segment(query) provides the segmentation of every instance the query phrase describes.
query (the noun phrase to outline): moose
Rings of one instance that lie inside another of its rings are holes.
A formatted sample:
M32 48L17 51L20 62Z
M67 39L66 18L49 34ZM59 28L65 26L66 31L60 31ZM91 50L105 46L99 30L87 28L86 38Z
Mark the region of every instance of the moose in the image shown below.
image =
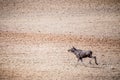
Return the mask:
M76 54L76 56L78 60L77 59L78 63L80 59L82 63L83 62L83 58L88 58L86 57L90 58L93 58L95 60L95 64L98 65L97 61L96 56L92 56L92 53L94 53L90 50L85 50L77 49L74 47L72 47L72 48L68 50L68 52L72 52L75 56ZM91 60L89 63L91 64Z

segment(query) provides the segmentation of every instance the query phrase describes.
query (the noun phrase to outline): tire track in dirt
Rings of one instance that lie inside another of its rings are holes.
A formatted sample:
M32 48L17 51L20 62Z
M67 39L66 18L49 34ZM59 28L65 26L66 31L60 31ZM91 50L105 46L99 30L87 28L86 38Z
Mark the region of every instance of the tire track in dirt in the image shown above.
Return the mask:
M5 42L13 43L18 44L27 44L31 43L33 44L44 43L42 42L46 43L48 42L59 43L57 42L62 43L69 43L67 44L72 43L77 43L90 44L94 44L92 45L96 44L101 45L105 45L105 44L109 46L109 45L114 46L120 47L120 39L118 38L114 39L116 38L104 37L99 38L92 35L84 35L86 36L82 35L78 35L64 34L50 34L52 33L48 34L44 34L40 33L41 34L33 33L20 33L10 32L4 31L0 31L0 42L4 41Z

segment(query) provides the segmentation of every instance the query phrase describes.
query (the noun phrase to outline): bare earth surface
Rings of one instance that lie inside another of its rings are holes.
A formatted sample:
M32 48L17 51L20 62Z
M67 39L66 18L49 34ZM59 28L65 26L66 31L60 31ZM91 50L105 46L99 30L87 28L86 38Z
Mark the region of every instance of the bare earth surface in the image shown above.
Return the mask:
M54 0L10 0L1 0L0 3L0 80L119 80L120 78L120 13L120 0L97 0L99 1L93 0ZM94 60L92 60L92 64L89 64L89 58L83 59L85 66L80 62L76 67L77 61L76 57L72 54L66 51L73 46L85 50L93 50L93 55L97 55L98 64L100 65L95 65Z

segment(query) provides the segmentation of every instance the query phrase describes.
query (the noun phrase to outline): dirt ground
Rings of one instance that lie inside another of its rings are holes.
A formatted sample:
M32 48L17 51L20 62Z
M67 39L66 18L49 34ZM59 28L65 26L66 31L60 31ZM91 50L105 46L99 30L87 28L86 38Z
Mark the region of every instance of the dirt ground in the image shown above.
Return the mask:
M73 0L24 0L0 0L0 58L0 80L119 80L120 78L120 13L120 1L118 0ZM83 59L83 61L86 66L85 66L80 62L76 67L77 61L75 55L66 51L73 46L85 50L92 50L97 59L99 65L96 65L92 59L92 64L89 64L89 58Z

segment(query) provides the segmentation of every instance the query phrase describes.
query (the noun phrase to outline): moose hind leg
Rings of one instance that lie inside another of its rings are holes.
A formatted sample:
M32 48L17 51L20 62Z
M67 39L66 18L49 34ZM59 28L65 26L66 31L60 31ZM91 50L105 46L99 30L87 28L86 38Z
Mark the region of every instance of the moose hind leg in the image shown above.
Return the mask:
M93 58L92 55L92 54L87 57L92 58ZM91 63L92 59L91 61L90 59L89 64L93 64Z
M89 58L93 58L95 60L95 64L98 65L97 61L96 56L94 56L90 55ZM91 60L89 62L91 65Z
M77 62L75 66L76 68L78 64L80 59L78 58L77 57Z
M90 59L89 64L92 64Z
M92 56L92 58L94 58L96 65L98 65L97 61L96 56Z

